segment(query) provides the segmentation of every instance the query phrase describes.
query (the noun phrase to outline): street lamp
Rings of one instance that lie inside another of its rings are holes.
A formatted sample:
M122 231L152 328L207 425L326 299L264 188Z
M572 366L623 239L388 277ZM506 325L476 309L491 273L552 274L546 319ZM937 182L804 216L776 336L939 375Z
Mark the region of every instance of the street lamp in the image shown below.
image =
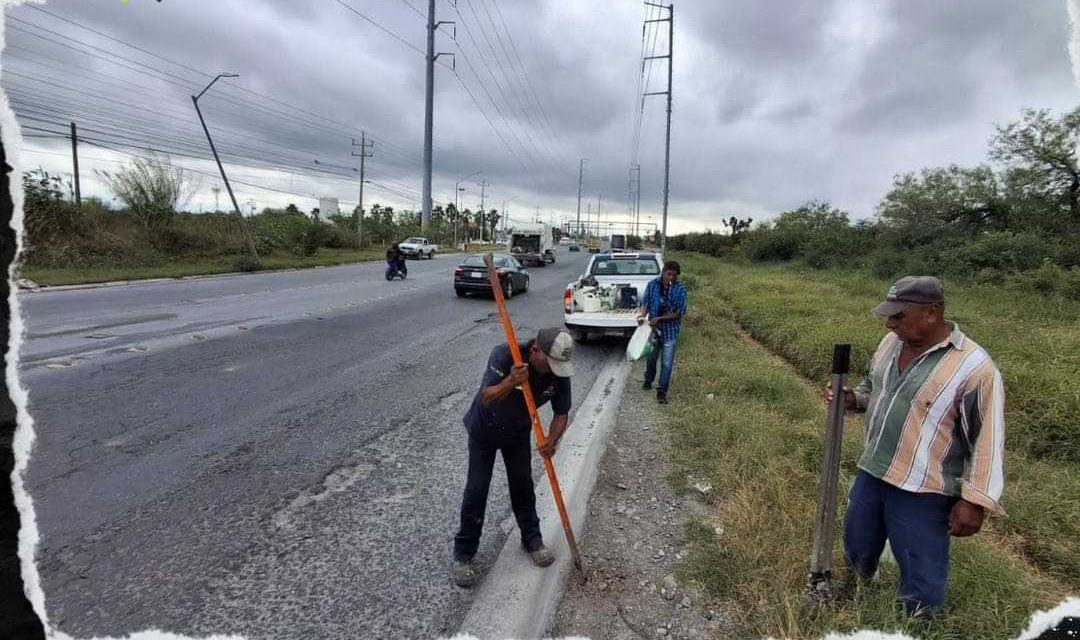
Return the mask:
M198 100L221 78L237 78L239 74L229 73L220 73L198 94L191 96L193 103L211 150L236 214L241 218L241 225L244 226L242 221L243 217L230 184L207 126L198 104ZM259 260L253 236L248 232L247 236L249 251L254 259Z
M466 190L461 187L461 183L470 178L481 175L483 171L478 171L459 179L455 185L455 208L457 209L460 217L460 210L457 203L458 193ZM456 237L457 225L455 225L455 246L456 244Z

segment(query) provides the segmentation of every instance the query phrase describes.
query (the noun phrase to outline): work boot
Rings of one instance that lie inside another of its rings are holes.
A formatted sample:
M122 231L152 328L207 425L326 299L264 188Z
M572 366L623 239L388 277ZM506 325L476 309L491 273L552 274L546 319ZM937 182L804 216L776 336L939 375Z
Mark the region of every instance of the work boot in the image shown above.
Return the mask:
M541 567L545 567L551 565L554 561L555 558L552 552L545 546L541 546L538 548L528 552L531 559L534 564Z
M651 390L652 388L652 383L649 381L645 381L642 386L643 391L644 390Z
M668 404L667 396L666 392L658 391L657 394L657 402L660 404Z
M453 565L454 582L460 587L468 588L474 585L478 582L480 575L471 559L468 561L462 561L454 560Z

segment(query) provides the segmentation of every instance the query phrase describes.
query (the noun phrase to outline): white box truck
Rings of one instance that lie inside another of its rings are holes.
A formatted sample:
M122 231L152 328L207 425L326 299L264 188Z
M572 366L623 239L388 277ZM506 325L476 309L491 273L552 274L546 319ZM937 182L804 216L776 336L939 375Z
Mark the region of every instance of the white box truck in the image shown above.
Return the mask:
M542 223L530 225L520 225L513 228L508 239L508 244L511 255L518 259L524 265L546 266L546 264L555 262L555 246L552 226Z

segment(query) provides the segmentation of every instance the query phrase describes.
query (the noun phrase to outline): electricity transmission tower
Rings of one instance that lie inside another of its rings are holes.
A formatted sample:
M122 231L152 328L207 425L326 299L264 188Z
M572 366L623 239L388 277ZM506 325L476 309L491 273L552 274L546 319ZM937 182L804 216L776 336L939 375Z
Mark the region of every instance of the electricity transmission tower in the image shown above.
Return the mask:
M666 55L645 56L643 62L654 59L666 59L668 63L667 86L666 91L645 93L644 96L659 95L665 95L667 104L666 115L665 160L661 238L661 251L666 249L669 196L671 124L672 100L673 39L673 29L674 11L673 4L664 5L646 1L646 5L668 10L668 17L645 21L646 24L668 22L668 51Z

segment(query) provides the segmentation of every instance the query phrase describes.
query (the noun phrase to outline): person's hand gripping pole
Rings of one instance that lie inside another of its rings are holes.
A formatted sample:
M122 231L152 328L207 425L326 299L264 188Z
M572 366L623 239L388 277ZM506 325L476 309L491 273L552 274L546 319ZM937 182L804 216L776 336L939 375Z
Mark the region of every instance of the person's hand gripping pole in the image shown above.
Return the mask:
M509 348L515 365L521 364L523 360L514 329L505 305L501 284L494 266L492 254L488 253L483 258ZM542 456L543 461L563 528L572 556L573 562L583 581L586 577L553 463L551 456ZM521 387L533 426L538 448L543 451L546 439L530 385L526 382Z

